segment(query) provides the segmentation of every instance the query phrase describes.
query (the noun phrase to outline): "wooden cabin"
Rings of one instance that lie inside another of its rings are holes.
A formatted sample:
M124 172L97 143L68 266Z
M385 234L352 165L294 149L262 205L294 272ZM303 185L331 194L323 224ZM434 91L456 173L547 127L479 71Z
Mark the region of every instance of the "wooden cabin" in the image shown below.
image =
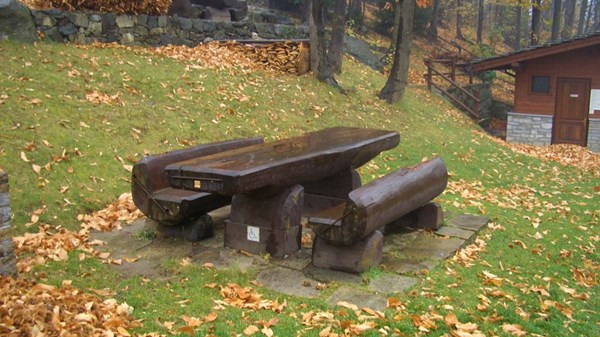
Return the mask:
M514 72L515 78L514 111L508 114L507 129L507 141L541 146L544 145L565 143L586 146L592 151L600 153L600 31L587 35L534 47L487 59L477 60L472 63L472 71L476 73L485 71L496 70Z

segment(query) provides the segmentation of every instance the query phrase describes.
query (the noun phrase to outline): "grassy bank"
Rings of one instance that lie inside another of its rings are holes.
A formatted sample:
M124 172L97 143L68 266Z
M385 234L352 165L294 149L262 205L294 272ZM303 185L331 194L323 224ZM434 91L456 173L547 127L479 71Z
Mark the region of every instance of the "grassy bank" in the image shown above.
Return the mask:
M480 234L481 240L464 252L465 257L446 262L428 274L410 293L396 296L402 304L387 310L384 317L366 320L376 324L365 335L404 335L439 335L462 332L509 336L520 331L546 336L600 335L600 303L597 290L600 184L597 167L573 167L521 154L481 133L475 124L420 86L411 86L402 103L390 106L375 97L385 78L349 58L339 82L350 92L346 97L307 76L300 77L231 68L209 69L192 60L185 62L137 49L40 44L29 46L0 42L0 86L0 166L10 174L13 223L17 233L36 232L42 223L78 230L77 215L98 210L129 190L129 167L146 153L158 153L206 142L259 135L271 140L332 126L344 125L398 130L402 136L400 146L379 156L360 170L364 182L398 167L414 164L438 154L445 160L451 175L449 189L438 199L448 212L482 214L491 218L494 225ZM288 303L282 310L250 310L231 307L216 311L219 317L196 327L197 334L234 335L277 317L279 321L270 328L278 336L298 334L315 335L330 325L332 332L342 333L349 325L363 323L351 309L327 306L322 299L307 300L283 296L251 284L253 273L221 272L171 261L163 267L176 278L169 283L135 278L123 280L97 259L78 261L75 251L67 262L53 262L23 276L58 285L67 278L79 289L108 289L135 308L134 316L144 320L140 332L170 333L164 322L175 322L173 330L186 325L181 316L205 317L215 311L213 299L220 299L219 289L203 285L234 283L255 288L268 300ZM306 318L309 312L332 314L319 321ZM477 324L476 330L450 323L454 314L458 322ZM381 271L364 276L376 277ZM334 283L324 294L336 288Z

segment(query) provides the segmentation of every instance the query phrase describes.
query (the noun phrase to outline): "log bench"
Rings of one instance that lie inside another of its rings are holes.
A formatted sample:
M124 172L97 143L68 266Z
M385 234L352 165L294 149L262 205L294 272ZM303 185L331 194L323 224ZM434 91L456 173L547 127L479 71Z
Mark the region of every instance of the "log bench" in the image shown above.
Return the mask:
M167 152L163 154L146 156L135 164L132 171L132 194L135 205L149 218L158 222L160 230L170 235L178 233L190 241L197 241L212 235L212 221L206 213L231 203L231 196L227 196L189 190L177 189L170 187L165 170L166 166L173 163L219 153L226 151L263 143L261 136L256 138L238 139L208 144L204 144L189 148Z
M440 206L429 202L444 190L447 184L448 176L446 167L441 158L437 157L412 167L400 169L350 192L345 203L321 211L307 219L316 236L313 246L312 259L314 266L356 273L360 273L381 262L382 257L383 237L382 228L387 225L391 226L406 223L406 221L398 221L406 217L423 227L438 227L443 219Z

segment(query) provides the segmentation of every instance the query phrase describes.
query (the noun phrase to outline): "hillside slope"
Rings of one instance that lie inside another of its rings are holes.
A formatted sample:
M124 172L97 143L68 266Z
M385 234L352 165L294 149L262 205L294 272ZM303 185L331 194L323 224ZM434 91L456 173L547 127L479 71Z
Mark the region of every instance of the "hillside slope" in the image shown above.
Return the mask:
M285 75L218 62L210 67L198 59L172 59L149 49L125 48L112 46L22 45L0 41L0 75L3 79L0 89L0 166L10 174L13 223L17 233L36 232L41 228L51 231L79 230L78 214L96 211L129 190L130 166L147 153L158 153L206 142L259 135L269 141L327 127L342 125L398 130L402 136L400 146L383 154L360 169L364 182L400 167L439 155L446 161L450 174L449 189L438 199L449 213L470 213L487 215L493 222L475 244L431 272L410 294L398 294L401 304L387 310L384 318L369 318L377 329L411 335L419 333L435 336L462 330L453 321L476 324L474 329L486 335L509 335L509 330L541 335L594 335L600 328L596 319L600 305L597 286L599 230L600 173L597 156L576 147L556 147L532 150L527 147L511 147L484 134L473 122L419 84L410 86L401 104L389 105L375 97L386 78L348 57L339 83L349 91L345 96L307 76ZM166 266L174 281L122 280L105 265L92 258L80 263L75 252L64 261L37 267L22 276L58 285L69 279L80 289L110 289L137 309L134 317L145 320L140 332L167 331L161 322L180 321L180 316L191 314L185 307L172 304L183 298L192 302L195 316L201 317L210 313L214 291L200 286L213 282L238 282L247 287L256 275L236 272L222 273L175 263ZM295 333L305 326L301 318L304 313L326 311L336 319L304 333L315 336L330 324L332 331L344 332L345 320L359 322L354 313L332 309L320 299L307 301L284 296L290 305L283 313L247 313L256 321L280 317L282 322L272 327L276 335ZM242 332L249 323L245 313L229 307L222 310L214 324L197 326L198 334ZM549 154L542 160L522 153ZM279 294L267 293L269 298L280 298ZM186 283L192 277L194 285Z

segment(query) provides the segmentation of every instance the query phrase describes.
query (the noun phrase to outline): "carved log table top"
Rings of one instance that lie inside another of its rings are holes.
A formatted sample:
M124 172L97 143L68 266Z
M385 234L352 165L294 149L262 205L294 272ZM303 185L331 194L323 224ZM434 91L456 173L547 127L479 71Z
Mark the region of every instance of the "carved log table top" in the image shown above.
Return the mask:
M397 132L385 130L343 127L336 127L309 133L300 136L242 148L167 165L166 169L171 187L228 195L247 193L272 193L297 184L317 181L334 175L349 168L358 168L376 156L381 152L396 147L401 137Z

